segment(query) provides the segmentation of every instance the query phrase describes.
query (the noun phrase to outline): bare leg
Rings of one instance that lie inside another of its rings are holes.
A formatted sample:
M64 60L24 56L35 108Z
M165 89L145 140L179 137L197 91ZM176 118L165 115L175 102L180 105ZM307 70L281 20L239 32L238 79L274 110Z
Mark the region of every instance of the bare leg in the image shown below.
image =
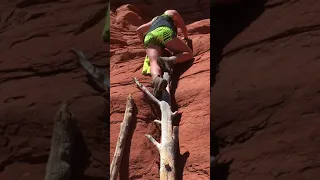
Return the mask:
M193 57L193 53L192 51L185 42L184 42L178 37L176 37L174 38L166 44L166 48L173 52L174 52L175 55L170 57L170 59L175 59L174 64L177 63L182 63L192 59Z
M162 51L160 47L155 45L151 45L151 44L146 48L146 52L149 58L150 62L150 67L151 75L152 77L156 75L161 77L162 75L163 74L161 69L157 62L158 57L162 54Z
M149 45L146 50L146 52L149 58L150 62L150 68L152 79L152 85L154 90L153 94L157 97L160 95L159 93L164 90L167 86L168 82L164 79L162 77L162 71L160 67L157 62L159 55L161 55L162 51L160 47L155 45Z
M170 41L166 44L166 48L168 49L176 55L169 57L163 57L159 56L158 59L158 63L162 68L165 71L172 73L172 66L177 63L182 63L192 59L193 58L193 54L191 49L188 46L188 45L183 42L179 37L176 37Z

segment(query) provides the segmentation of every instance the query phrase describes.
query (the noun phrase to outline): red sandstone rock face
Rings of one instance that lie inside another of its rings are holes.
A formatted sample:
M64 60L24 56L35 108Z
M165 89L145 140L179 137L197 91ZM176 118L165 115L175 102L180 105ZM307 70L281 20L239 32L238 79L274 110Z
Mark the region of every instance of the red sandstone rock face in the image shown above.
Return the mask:
M159 160L159 154L154 146L146 139L145 134L151 134L158 140L160 136L160 132L156 125L151 122L158 117L152 110L150 103L143 94L132 81L132 77L136 77L140 82L149 87L151 78L141 74L145 51L135 32L135 28L153 17L166 10L159 5L153 4L149 6L145 4L116 4L111 3L112 14L111 15L111 60L110 67L111 73L111 112L110 142L111 152L110 156L112 161L112 159L121 123L123 118L127 96L132 93L138 112L134 121L133 132L128 141L128 148L123 158L123 165L119 176L128 177L131 179L155 179L159 178L159 168L157 163ZM209 2L199 1L200 2L192 1L185 3L185 1L175 1L176 4L172 4L166 1L168 6L172 9L177 9L182 15L186 22L190 37L193 41L195 60L192 66L181 74L175 97L179 110L183 113L181 118L179 135L181 152L182 156L178 158L179 169L179 173L183 172L184 179L192 180L209 179L210 175L209 155L210 149L209 118L210 70L210 30L209 9ZM177 74L189 65L186 64L175 70Z
M0 63L0 180L43 180L51 141L52 124L54 116L61 102L65 100L71 100L71 111L77 118L84 137L92 154L90 167L86 170L86 179L105 179L108 171L108 143L107 139L108 133L105 121L108 117L108 107L104 104L104 100L91 86L86 83L85 71L78 65L74 55L68 51L73 47L82 50L93 63L106 67L108 56L106 45L102 41L101 34L103 27L106 6L105 2L88 0L80 1L32 1L21 0L17 1L2 1L0 7L0 52L1 56Z
M221 60L216 82L212 89L212 126L216 135L210 137L215 141L211 146L215 152L220 154L220 164L211 175L214 179L243 180L265 180L269 179L284 180L300 180L305 179L314 180L319 179L320 173L319 164L320 140L319 106L320 102L319 95L320 86L319 81L320 53L319 49L320 41L320 1L307 0L301 1L270 0L265 2L259 1L250 5L223 7L213 8L212 25L215 29L210 33L214 40L211 47L215 51L211 55L213 63ZM226 163L230 160L234 160L230 164Z

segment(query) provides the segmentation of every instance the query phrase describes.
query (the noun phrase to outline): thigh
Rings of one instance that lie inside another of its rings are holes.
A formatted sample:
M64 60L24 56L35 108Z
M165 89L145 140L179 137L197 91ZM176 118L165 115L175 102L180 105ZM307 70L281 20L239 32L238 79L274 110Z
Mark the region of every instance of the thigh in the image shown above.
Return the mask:
M149 58L150 62L153 61L157 62L158 57L162 55L162 50L160 46L152 44L149 44L146 48L146 52Z
M166 48L170 51L174 53L174 54L184 52L188 52L192 54L192 51L186 43L178 37L174 37L174 38L165 44Z

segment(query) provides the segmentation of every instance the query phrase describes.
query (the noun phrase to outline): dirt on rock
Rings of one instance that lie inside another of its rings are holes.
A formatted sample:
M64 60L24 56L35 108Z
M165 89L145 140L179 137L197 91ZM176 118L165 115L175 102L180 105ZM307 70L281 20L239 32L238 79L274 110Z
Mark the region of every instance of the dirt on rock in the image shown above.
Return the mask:
M0 63L0 180L44 180L45 168L48 157L51 140L53 119L62 101L71 101L70 110L76 117L84 138L91 153L90 158L82 154L84 160L82 166L88 165L84 179L91 179L96 180L105 179L109 170L109 149L107 121L109 110L105 103L105 99L88 82L85 72L77 62L75 55L69 51L73 47L82 51L90 60L94 64L102 68L107 68L109 63L109 45L103 44L101 35L103 28L107 5L105 1L55 1L47 0L35 1L20 0L16 1L2 1L0 7L0 52L1 56ZM75 153L79 153L84 149L77 149Z
M319 110L320 98L319 94L320 86L319 82L320 78L319 72L320 62L320 1L310 0L301 1L297 0L256 0L228 6L216 6L211 8L213 29L211 33L212 39L211 47L212 65L218 65L216 79L211 90L211 122L213 133L211 137L212 155L218 155L219 162L211 173L212 179L231 180L251 180L255 179L264 180L315 180L320 178L320 135ZM211 68L211 73L214 73L214 68Z
M142 67L145 55L145 51L134 30L139 26L149 21L154 17L161 14L168 9L176 9L182 16L186 23L190 37L193 41L194 57L195 61L176 66L174 70L174 77L173 83L177 84L173 102L182 113L180 124L180 155L177 160L178 164L178 174L181 179L182 174L184 179L191 180L210 179L210 124L209 120L210 112L210 40L210 19L209 15L210 1L152 1L148 4L143 1L132 1L131 4L111 2L111 46L110 51L111 55L110 66L111 80L110 107L110 160L112 160L120 128L120 124L123 120L127 97L131 93L135 102L137 111L131 129L122 163L120 174L121 179L159 179L159 154L156 148L144 135L149 133L159 141L160 131L152 121L158 118L160 112L154 112L158 107L154 106L141 91L137 88L131 77L135 77L152 91L150 85L151 77L142 75Z

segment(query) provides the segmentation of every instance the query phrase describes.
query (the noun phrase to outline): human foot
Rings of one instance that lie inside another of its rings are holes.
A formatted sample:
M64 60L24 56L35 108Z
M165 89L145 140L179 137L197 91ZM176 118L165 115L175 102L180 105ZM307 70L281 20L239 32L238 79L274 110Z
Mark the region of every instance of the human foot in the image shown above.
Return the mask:
M174 56L170 57L163 57L159 56L157 60L157 62L163 71L168 72L169 72L171 75L173 70L172 67L174 65L176 58Z
M155 97L156 95L157 99L159 97L161 92L166 88L168 83L167 80L164 79L158 76L154 76L152 80L153 93Z

